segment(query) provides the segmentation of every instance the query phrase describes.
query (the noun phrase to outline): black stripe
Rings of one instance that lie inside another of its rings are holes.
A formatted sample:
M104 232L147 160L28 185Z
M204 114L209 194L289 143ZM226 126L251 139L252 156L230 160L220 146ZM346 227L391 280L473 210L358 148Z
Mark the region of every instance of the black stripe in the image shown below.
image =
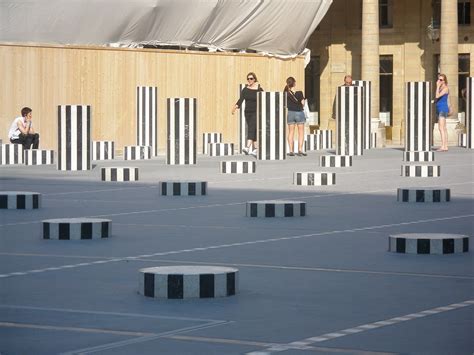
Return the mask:
M448 239L443 239L443 254L449 254L454 253L454 249L455 245L454 239L450 238Z
M81 223L81 239L92 239L92 232L93 228L92 223Z
M72 161L71 152L71 106L67 104L66 108L65 127L66 135L65 140L64 142L64 137L62 137L63 143L64 148L65 146L66 152L66 170L71 170L71 159Z
M25 209L26 207L26 196L24 195L17 195L17 209Z
M269 203L270 204L265 204L265 217L275 217L275 204Z
M417 253L420 254L430 254L430 240L428 239L418 239L417 242Z
M328 185L328 175L326 173L322 173L321 176L321 184L324 185Z
M294 215L294 208L293 204L290 203L290 204L285 203L284 208L284 216L287 217L293 217Z
M406 239L404 238L396 238L396 252L399 253L405 253L406 251Z
M110 169L111 177L111 181L117 181L117 168L112 168Z
M183 275L168 275L168 298L171 299L183 299Z
M128 168L123 168L123 181L130 181L130 169Z
M237 164L239 163L235 162L230 162L231 168L231 173L237 173Z
M155 284L155 275L151 273L144 273L144 296L150 297L154 297L155 296L154 291L155 287L154 282Z
M419 177L422 176L422 166L415 166L415 176Z
M101 180L104 181L106 180L106 170L107 169L103 168L101 170Z
M213 298L214 296L215 279L214 274L201 274L199 277L200 294L199 298Z
M39 195L37 194L33 194L33 204L32 208L34 209L38 209L39 207Z
M297 185L301 185L302 183L302 173L296 173L296 183Z
M83 117L82 106L78 105L76 109L77 115L77 130L76 134L77 148L77 157L76 155L77 163L77 170L83 170L82 164L82 160L83 154L86 152L83 152L82 141L85 137L82 136L82 123ZM84 150L86 150L85 148L84 146Z
M181 195L181 184L177 182L173 182L175 183L172 183L173 190L173 194L174 196L179 195Z
M303 201L301 204L300 202L300 216L305 216L306 214L306 205Z
M202 182L201 185L201 195L206 195L207 193L207 182Z
M403 190L402 191L402 201L405 202L409 202L409 190L405 190L407 189Z
M70 238L70 227L69 223L59 223L58 226L58 233L59 231L58 238L60 240L69 240Z
M196 183L194 183L190 182L189 184L188 182L188 195L193 196L197 195L196 194Z
M416 202L425 202L425 194L424 190L416 190Z
M162 182L161 185L161 195L167 195L167 184L166 182Z
M469 237L465 237L467 238L463 238L463 252L468 252L469 250Z
M236 291L236 276L235 272L231 272L226 274L226 280L227 296L235 295Z
M135 177L135 181L138 181L139 179L139 172L138 168L136 168L134 169Z
M447 189L446 192L446 201L450 201L450 189Z
M50 239L50 223L48 222L43 222L43 239Z
M433 197L433 202L441 202L441 190L434 190L432 191Z
M250 217L257 217L258 215L258 211L257 204L255 203L251 203L250 206Z
M108 238L109 236L109 223L111 223L107 221L103 221L102 223L101 221L101 238Z
M435 167L431 166L426 167L428 168L428 177L433 177L434 173L434 168Z

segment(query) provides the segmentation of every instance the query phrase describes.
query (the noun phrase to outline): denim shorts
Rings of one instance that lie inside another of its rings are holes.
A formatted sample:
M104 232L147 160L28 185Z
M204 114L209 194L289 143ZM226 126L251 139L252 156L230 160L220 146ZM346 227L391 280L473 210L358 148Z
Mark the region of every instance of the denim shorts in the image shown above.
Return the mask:
M306 119L303 111L288 111L287 119L287 123L288 125L297 124L304 124L306 121Z
M448 116L448 112L440 111L439 113L438 111L437 118L445 118L445 120Z

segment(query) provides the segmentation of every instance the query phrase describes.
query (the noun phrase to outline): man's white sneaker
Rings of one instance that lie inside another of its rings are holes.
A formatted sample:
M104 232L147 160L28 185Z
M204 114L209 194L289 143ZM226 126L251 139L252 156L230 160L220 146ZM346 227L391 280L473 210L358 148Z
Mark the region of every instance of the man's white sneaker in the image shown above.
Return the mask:
M256 149L252 151L251 150L250 155L251 155L255 157L256 159L257 157L257 149Z

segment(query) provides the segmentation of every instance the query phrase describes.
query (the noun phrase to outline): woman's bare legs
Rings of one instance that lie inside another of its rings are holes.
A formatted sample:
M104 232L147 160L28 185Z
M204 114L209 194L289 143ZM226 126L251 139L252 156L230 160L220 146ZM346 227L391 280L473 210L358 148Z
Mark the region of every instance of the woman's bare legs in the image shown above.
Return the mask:
M304 136L304 124L299 124L297 125L298 131L298 152L303 152Z
M438 127L440 132L441 140L441 147L437 150L440 151L446 151L448 150L447 135L446 118L442 117L439 117L438 120Z
M289 125L288 126L288 137L287 139L289 147L289 153L295 152L294 151L294 131L295 125L293 124Z

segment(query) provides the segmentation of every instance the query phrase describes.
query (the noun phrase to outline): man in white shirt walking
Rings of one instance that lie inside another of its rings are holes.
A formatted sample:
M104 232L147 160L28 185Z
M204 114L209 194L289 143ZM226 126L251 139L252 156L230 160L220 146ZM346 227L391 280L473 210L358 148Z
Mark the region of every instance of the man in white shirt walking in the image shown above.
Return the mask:
M21 117L16 117L12 123L9 132L9 138L11 143L22 144L24 149L30 149L31 147L34 149L38 149L39 145L39 134L34 131L32 120L32 109L28 107L24 107L21 111Z

